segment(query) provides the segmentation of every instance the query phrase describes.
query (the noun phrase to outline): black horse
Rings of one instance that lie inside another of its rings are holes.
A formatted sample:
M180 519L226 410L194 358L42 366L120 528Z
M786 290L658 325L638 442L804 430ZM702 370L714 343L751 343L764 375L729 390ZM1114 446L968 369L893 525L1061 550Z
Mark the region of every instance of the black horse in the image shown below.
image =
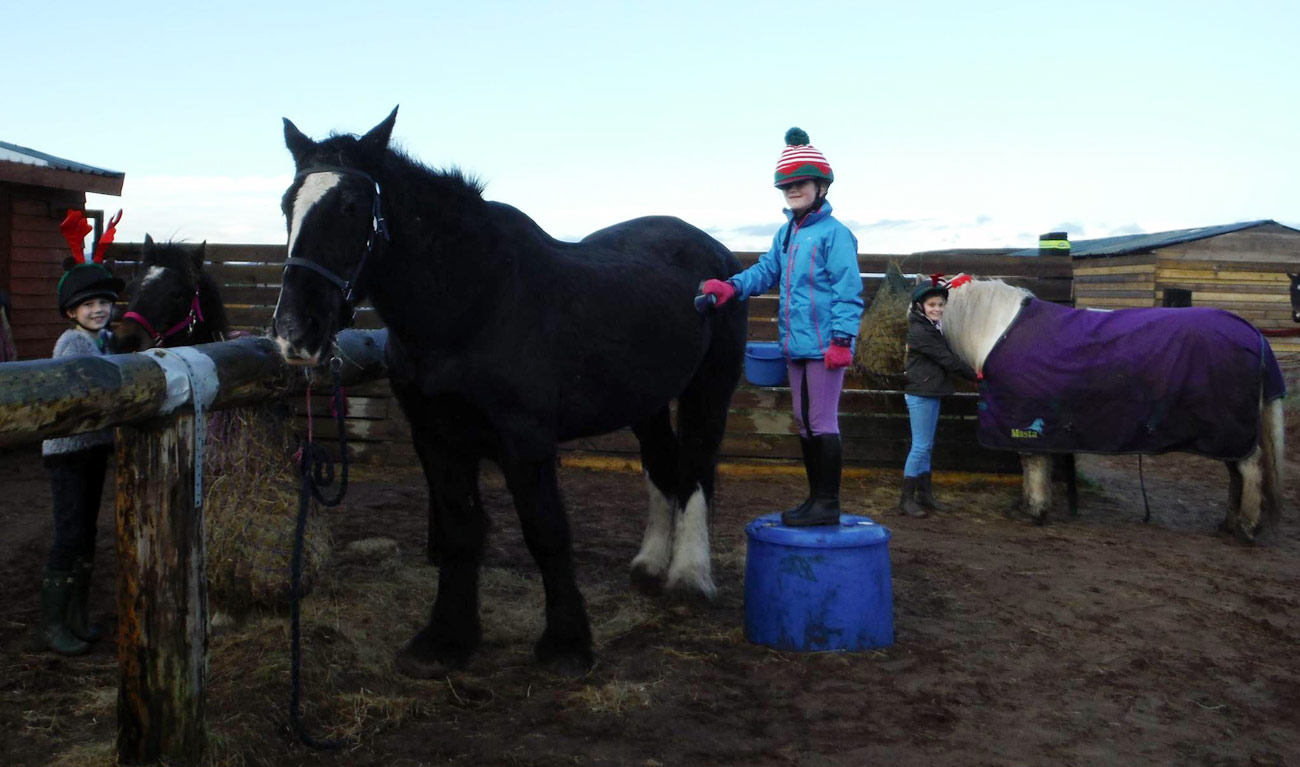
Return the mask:
M156 243L146 234L136 278L130 291L131 298L114 335L114 349L122 353L153 347L185 346L224 340L229 334L227 315L215 280L205 272L206 244Z
M429 623L398 653L398 667L411 676L432 677L467 661L479 644L478 571L487 524L478 489L479 461L486 458L500 465L545 588L546 628L535 649L539 661L570 673L586 670L592 662L589 623L574 577L569 528L556 480L557 443L631 426L639 442L651 498L649 522L631 573L635 585L680 596L713 597L707 523L729 403L741 371L747 319L743 301L698 315L691 302L702 279L728 277L740 269L734 255L707 234L673 217L645 217L600 230L576 244L556 241L516 208L482 199L480 186L457 171L434 172L388 147L397 110L364 136L336 135L316 143L285 119L285 139L298 171L282 202L288 230L288 256L272 333L287 361L310 366L329 354L332 337L352 316L354 302L367 298L390 331L387 353L391 386L408 420L429 487L431 528L440 559L439 587ZM676 431L668 407L677 399Z

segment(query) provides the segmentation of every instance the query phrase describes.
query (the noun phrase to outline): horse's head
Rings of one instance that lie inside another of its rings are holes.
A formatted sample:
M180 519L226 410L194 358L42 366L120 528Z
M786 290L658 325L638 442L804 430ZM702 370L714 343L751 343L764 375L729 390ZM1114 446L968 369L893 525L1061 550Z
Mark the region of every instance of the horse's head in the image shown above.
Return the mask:
M285 141L295 163L295 178L281 200L288 233L286 260L279 300L272 322L272 336L286 361L292 364L315 365L338 331L350 324L355 304L363 298L367 264L373 251L387 235L381 207L379 177L397 113L397 109L364 136L333 136L317 143L303 134L288 119L284 120Z
M1289 273L1290 283L1290 296L1292 308L1293 321L1300 324L1300 273Z
M114 348L120 352L130 352L157 346L173 346L193 342L188 338L196 323L203 320L199 305L199 290L206 253L206 244L156 243L146 234L137 275L130 292L131 298L114 335Z

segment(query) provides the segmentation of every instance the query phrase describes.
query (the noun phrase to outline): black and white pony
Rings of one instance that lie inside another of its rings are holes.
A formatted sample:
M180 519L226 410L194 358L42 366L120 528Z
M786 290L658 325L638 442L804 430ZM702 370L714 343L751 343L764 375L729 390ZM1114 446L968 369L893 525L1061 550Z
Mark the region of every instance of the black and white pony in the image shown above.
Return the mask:
M429 623L398 653L398 666L409 675L429 678L466 662L479 644L478 571L487 525L477 483L480 459L499 464L545 587L546 628L535 649L539 661L569 673L586 670L592 662L590 632L583 599L575 584L569 528L557 483L557 443L631 426L640 443L650 496L649 521L631 573L638 587L690 597L714 597L707 529L716 465L730 401L743 361L747 311L742 301L699 315L692 305L700 281L740 271L734 255L707 234L673 217L646 217L612 226L573 244L553 240L528 217L511 206L483 200L479 186L458 172L433 172L388 145L397 110L364 136L336 135L314 142L285 119L284 137L297 171L281 202L288 229L287 261L271 333L287 362L313 366L331 354L331 338L349 322L356 302L367 298L390 331L387 353L391 385L409 422L429 488L431 525L440 561L439 586ZM676 430L668 407L677 401Z
M1024 511L1041 523L1051 502L1050 452L1034 452L1034 445L1051 450L1048 431L1056 428L1059 445L1076 446L1076 452L1145 453L1179 450L1225 459L1230 475L1229 509L1222 528L1248 541L1280 514L1283 489L1284 439L1281 372L1261 333L1234 315L1214 309L1124 309L1107 312L1059 307L1032 299L1031 292L998 280L970 280L963 275L953 281L943 319L944 333L955 353L981 373L980 441L988 446L1007 448L1009 443L1021 443ZM1041 399L1016 410L1013 427L991 435L999 407L1016 409L1033 387ZM1107 337L1108 330L1140 320L1150 332L1126 333L1123 338ZM1183 352L1168 368L1160 367L1164 355L1176 346ZM1140 413L1128 423L1104 424L1107 417ZM1030 318L1040 318L1067 332L1065 338L1051 336L1054 330ZM1233 434L1233 447L1225 449L1224 432ZM1132 395L1134 405L1109 400ZM1064 348L1067 358L1057 363L1054 356ZM1221 425L1225 416L1233 419L1226 428Z
M205 270L206 244L156 243L146 234L141 253L141 260L130 293L130 300L113 336L115 350L122 353L157 347L187 346L223 340L229 336L229 324L217 284Z

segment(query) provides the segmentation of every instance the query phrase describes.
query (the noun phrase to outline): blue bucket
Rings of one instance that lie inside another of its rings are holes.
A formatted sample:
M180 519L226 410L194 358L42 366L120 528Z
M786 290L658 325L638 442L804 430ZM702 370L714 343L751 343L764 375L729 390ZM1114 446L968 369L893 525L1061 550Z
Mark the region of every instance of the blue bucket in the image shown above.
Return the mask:
M746 347L745 360L745 377L751 384L759 386L784 386L787 381L787 369L785 359L778 342L749 342Z
M781 650L797 651L862 650L893 644L892 587L888 548L891 532L865 516L841 515L839 526L788 527L781 524L779 513L759 517L746 525L747 551L745 582L745 636L749 641Z

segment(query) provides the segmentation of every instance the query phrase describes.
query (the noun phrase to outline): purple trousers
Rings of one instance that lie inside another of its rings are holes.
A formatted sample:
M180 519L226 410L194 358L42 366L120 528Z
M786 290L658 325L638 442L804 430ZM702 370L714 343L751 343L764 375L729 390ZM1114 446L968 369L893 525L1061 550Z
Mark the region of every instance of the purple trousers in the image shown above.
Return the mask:
M839 433L838 418L838 407L846 369L827 370L822 359L787 360L788 376L792 394L794 414L799 434L804 437Z

